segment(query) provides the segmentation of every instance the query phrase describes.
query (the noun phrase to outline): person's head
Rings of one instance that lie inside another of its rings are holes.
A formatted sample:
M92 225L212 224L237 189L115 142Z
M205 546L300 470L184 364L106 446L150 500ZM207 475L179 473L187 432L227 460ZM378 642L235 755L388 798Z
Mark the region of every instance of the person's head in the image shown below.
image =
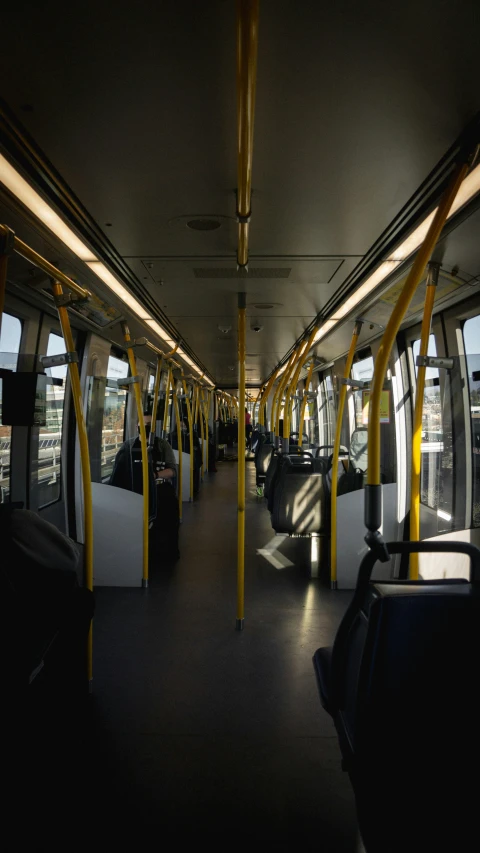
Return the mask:
M151 431L152 417L151 413L147 411L143 411L143 419L144 421L147 438L149 437Z

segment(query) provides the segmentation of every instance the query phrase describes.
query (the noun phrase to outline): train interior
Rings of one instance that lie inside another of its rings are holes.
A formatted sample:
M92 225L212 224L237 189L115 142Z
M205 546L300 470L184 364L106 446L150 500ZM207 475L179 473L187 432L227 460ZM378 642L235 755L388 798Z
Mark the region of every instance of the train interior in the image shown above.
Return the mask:
M0 250L6 283L0 330L0 510L28 511L75 545L75 587L94 592L90 692L62 678L75 665L44 644L17 692L17 625L33 622L20 605L29 579L12 580L10 560L2 585L11 614L3 630L13 687L5 692L12 737L7 733L11 789L36 827L58 841L66 829L145 841L156 831L173 842L204 842L216 850L251 843L350 852L442 849L438 805L412 841L403 803L413 791L395 790L396 816L362 823L362 798L334 724L319 702L312 656L318 647L330 647L354 597L361 561L366 555L364 503L369 474L369 417L375 372L388 328L456 168L466 164L441 231L396 333L379 396L379 478L383 501L382 534L387 543L411 540L412 464L419 369L424 383L419 439L418 540L455 550L418 554L419 581L467 586L480 538L480 121L473 61L479 30L475 4L406 3L389 9L373 0L360 5L244 0L106 6L88 1L80 6L11 6L1 58ZM241 75L235 60L243 13L258 41L254 83L250 207L241 210ZM152 433L170 443L175 459L173 484L145 489L141 423L145 412L152 416ZM152 540L164 490L176 497L179 557ZM372 576L377 585L409 579L409 554L392 551L389 562L377 562ZM92 583L84 569L89 560L82 418L85 426L93 519ZM112 485L122 447L144 487ZM244 580L239 580L238 484L245 475ZM460 749L474 753L472 709L466 709ZM413 802L433 805L419 773ZM425 303L434 287L432 322L424 339ZM472 813L468 781L460 779L462 810ZM40 527L20 553L43 550ZM81 397L78 409L71 362L77 365ZM406 721L414 728L436 726L432 718ZM478 658L478 627L468 637ZM244 583L244 609L238 609L239 584ZM65 313L74 343L65 338ZM243 368L240 330L245 323Z

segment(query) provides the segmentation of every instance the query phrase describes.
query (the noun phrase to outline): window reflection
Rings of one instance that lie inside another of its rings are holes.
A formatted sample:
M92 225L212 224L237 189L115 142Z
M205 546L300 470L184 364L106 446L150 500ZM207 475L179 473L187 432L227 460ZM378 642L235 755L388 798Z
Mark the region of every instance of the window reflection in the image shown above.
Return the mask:
M480 527L480 315L471 318L465 322L463 330L469 389L470 411L472 446L472 472L473 506L472 521L474 527Z
M117 452L124 440L124 432L127 391L117 387L116 383L127 377L129 370L128 363L111 355L108 362L102 430L101 473L102 481L110 477Z

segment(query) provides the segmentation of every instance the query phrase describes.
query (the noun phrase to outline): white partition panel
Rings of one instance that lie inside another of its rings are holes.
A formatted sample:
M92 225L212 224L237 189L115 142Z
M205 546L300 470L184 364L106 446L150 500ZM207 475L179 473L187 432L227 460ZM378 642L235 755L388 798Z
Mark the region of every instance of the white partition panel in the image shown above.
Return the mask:
M362 489L337 497L337 584L339 589L355 589L360 562L368 550L364 539L366 531L364 524L364 490ZM382 488L383 504L383 519L382 532L386 541L395 541L398 537L397 504L397 484L384 484ZM392 565L390 561L388 564L377 563L373 573L374 579L391 579Z
M141 587L143 568L143 496L136 493L105 484L92 483L93 518L94 522L94 585L99 586L130 587Z
M190 454L183 452L182 455L182 502L188 502L190 498ZM178 450L174 449L173 451L177 465L178 466L179 457Z

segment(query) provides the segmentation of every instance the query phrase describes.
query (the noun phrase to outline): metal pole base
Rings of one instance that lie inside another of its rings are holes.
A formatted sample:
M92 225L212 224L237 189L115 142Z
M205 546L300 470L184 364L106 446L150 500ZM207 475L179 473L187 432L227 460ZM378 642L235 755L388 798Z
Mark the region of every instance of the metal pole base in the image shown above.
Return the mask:
M236 620L236 625L235 627L237 631L243 631L244 629L244 618L239 619L238 617Z
M149 579L142 579L142 588L148 588L149 583L148 580Z
M331 581L331 589L333 590L337 590L337 581L335 580L336 581Z

